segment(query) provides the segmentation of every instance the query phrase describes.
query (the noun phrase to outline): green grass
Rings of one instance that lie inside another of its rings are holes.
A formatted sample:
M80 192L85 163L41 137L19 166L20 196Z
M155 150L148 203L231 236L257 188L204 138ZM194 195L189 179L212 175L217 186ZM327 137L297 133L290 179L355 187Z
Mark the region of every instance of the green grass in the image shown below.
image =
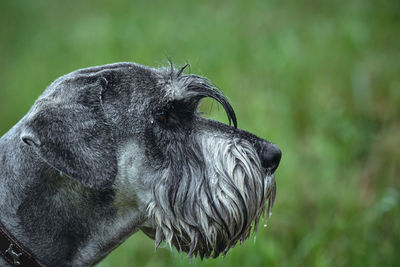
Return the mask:
M260 227L256 242L250 240L235 248L223 259L201 261L195 258L190 266L395 266L400 262L400 87L400 1L315 1L265 1L123 1L10 1L0 1L0 115L0 135L4 133L23 116L48 84L59 76L78 68L120 61L134 61L142 64L156 66L166 63L168 57L179 65L191 62L191 71L209 77L229 98L236 111L240 127L272 141L280 146L283 152L283 159L277 173L277 197L272 216L267 228ZM98 266L188 266L189 258L165 248L154 251L154 242L141 234L135 234ZM214 105L211 115L225 122L225 117ZM210 105L204 105L205 111L210 112Z

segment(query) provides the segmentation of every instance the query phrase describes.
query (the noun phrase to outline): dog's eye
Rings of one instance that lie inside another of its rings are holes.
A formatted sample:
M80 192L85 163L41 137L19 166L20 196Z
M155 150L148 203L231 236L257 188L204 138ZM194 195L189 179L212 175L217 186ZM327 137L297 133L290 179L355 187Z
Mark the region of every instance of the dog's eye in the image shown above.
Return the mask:
M181 120L182 120L176 112L168 111L161 111L163 112L159 112L154 115L154 120L164 127L169 128L173 128L181 126Z
M163 112L159 113L158 113L154 116L155 120L163 124L167 124L168 122L168 117L167 113Z
M184 102L173 101L167 105L162 109L156 111L153 115L154 120L164 127L170 129L176 129L184 126L190 120L193 115L191 109L187 107L187 106Z

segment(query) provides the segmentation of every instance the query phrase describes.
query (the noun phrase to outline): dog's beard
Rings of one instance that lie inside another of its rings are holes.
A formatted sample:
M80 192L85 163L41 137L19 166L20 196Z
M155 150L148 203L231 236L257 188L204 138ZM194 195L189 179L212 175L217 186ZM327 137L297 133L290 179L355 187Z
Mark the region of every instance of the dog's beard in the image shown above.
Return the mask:
M171 247L175 246L178 250L187 252L189 256L216 257L221 254L225 255L239 240L242 242L249 237L252 229L256 233L260 217L264 214L267 202L267 216L270 215L275 196L275 176L265 172L253 147L249 142L238 138L232 139L204 135L197 140L203 154L195 156L193 149L190 154L195 157L176 158L180 153L176 150L169 163L176 165L168 167L160 178L154 181L153 187L153 196L147 207L148 217L153 224L152 229L141 229L155 240L157 248L163 240ZM182 155L186 155L191 148L181 148Z

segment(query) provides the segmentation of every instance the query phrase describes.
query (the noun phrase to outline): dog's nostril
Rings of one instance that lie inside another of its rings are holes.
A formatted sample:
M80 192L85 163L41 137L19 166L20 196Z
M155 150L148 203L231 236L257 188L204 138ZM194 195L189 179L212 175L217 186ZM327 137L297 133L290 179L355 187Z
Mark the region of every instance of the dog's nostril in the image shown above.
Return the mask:
M280 162L282 154L280 149L279 148L279 147L274 144L270 143L266 144L268 145L264 145L261 151L261 162L263 167L267 169L272 173L276 170Z

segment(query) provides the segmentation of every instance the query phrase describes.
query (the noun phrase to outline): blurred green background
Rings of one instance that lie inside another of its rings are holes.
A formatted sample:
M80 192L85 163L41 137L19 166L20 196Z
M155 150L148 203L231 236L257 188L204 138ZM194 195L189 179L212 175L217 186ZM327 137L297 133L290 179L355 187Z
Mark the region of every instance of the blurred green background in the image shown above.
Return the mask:
M82 1L0 0L0 136L24 115L46 86L59 76L79 68L121 61L132 61L151 66L165 65L169 57L176 65L191 64L191 72L207 76L227 95L236 111L240 128L246 129L279 145L283 152L283 159L277 173L277 200L267 228L260 226L256 242L251 239L229 252L225 259L192 260L192 266L400 266L400 12L400 0L373 1L317 0L295 1L262 0L256 1L116 1ZM153 241L138 232L98 266L188 266L189 258L165 247L155 251ZM210 116L227 122L220 108L207 104L202 106Z

